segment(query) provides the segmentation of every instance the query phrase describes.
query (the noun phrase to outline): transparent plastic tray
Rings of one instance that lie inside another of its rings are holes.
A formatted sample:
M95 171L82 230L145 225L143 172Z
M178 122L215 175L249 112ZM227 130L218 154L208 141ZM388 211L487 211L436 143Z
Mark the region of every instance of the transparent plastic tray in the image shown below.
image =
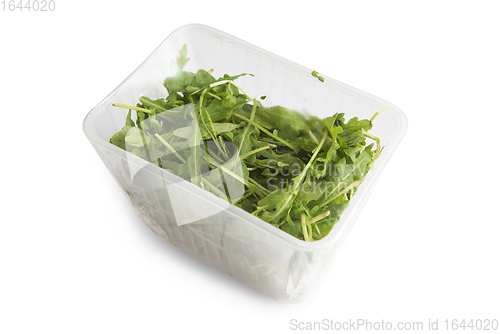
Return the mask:
M162 238L273 298L294 303L302 301L324 277L332 263L332 259L341 247L370 194L381 172L406 132L407 120L402 111L390 103L374 96L327 77L323 83L311 76L311 70L220 31L203 25L191 24L177 29L121 84L88 114L83 124L85 134L144 222ZM214 78L226 74L253 73L255 77L240 77L237 82L251 96L268 96L263 103L268 106L278 105L324 118L339 112L345 113L346 119L357 116L361 119L370 119L373 114L385 107L389 110L378 116L370 132L381 139L384 149L329 235L319 241L307 242L298 239L188 182L109 143L109 138L123 127L127 111L111 106L116 102L135 105L141 95L155 99L168 95L162 84L165 78L174 74L172 64L183 44L187 44L189 61L184 70L195 72L199 69L213 69Z

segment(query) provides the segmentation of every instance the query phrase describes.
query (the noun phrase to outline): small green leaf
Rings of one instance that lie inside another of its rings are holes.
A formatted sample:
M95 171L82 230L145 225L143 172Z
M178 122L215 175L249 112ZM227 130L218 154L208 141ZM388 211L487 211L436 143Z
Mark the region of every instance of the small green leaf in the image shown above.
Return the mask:
M125 138L127 134L132 127L128 125L126 125L118 132L113 135L110 139L110 143L125 150L126 150L126 147Z
M317 71L312 71L312 73L311 73L313 77L317 78L319 81L324 82L324 78L322 76L321 77Z
M125 141L127 145L131 146L140 147L146 146L150 143L150 139L148 136L144 136L143 132L138 128L131 128L125 137Z
M129 112L128 112L125 125L127 126L134 127L135 125L134 121L131 118L131 111L129 108Z
M182 70L187 63L190 59L191 58L187 58L187 46L188 45L184 44L181 49L179 53L179 56L176 61L177 65L179 70Z
M178 137L186 139L190 139L193 134L193 128L192 126L189 126L185 127L179 128L173 131L173 134Z
M155 109L156 108L161 111L166 111L164 110L170 109L168 103L163 99L152 100L149 98L143 96L139 98L139 100L144 106L145 107L151 110Z
M367 131L371 129L372 128L372 124L370 120L358 120L358 117L352 117L348 122L343 128L347 131L353 131L353 132L358 130L363 129Z

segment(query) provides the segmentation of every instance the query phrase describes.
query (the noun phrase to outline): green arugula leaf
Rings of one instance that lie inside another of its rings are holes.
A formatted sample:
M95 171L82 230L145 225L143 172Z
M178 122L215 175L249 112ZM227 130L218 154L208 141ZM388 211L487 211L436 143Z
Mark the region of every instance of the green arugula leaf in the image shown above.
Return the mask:
M205 157L206 153L201 147L202 141L201 133L198 129L198 124L196 120L193 120L191 124L193 128L192 134L187 143L189 146L191 151L187 161L187 167L191 178L191 182L197 185L201 184L202 174L208 172L208 167L205 161Z
M309 129L309 126L304 115L297 112L291 111L287 109L280 106L276 106L268 109L266 114L269 116L280 131L280 136L285 139L289 140L293 140L297 138L301 132Z
M313 77L317 78L319 81L324 82L324 78L322 76L321 77L317 71L312 71L312 73L311 73Z
M131 111L129 108L129 111L127 115L125 125L131 127L135 127L135 123L134 122L131 118Z
M182 70L187 63L190 59L191 58L187 58L187 46L188 45L184 44L181 49L179 53L179 56L176 61L179 70Z
M133 127L129 125L125 125L120 131L116 133L111 137L109 142L114 145L124 150L127 150L125 140L125 138L130 129Z
M187 92L187 87L190 86L195 76L195 74L190 72L182 71L181 71L174 77L167 77L164 82L164 85L169 88L170 91L175 92Z
M352 117L348 122L348 123L343 126L343 129L347 131L353 131L353 132L358 130L363 129L367 131L371 129L372 128L372 124L370 120L358 120L358 117Z
M150 139L148 136L144 136L143 132L138 128L132 127L127 133L125 137L125 143L128 145L138 147L142 147L146 146L150 143Z

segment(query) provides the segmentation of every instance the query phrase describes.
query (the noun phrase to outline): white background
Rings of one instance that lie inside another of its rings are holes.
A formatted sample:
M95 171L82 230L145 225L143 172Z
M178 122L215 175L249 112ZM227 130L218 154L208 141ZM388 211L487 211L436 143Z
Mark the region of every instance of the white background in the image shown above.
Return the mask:
M438 321L443 328L445 319L500 319L500 247L498 134L500 122L500 3L496 1L326 1L322 2L220 1L56 1L55 12L0 12L1 205L0 244L0 333L289 333L291 319L306 321L365 319L372 321ZM83 134L81 124L86 114L131 73L173 30L187 23L205 23L335 79L384 98L401 108L408 116L410 126L326 279L311 298L298 305L277 302L161 240L141 222Z

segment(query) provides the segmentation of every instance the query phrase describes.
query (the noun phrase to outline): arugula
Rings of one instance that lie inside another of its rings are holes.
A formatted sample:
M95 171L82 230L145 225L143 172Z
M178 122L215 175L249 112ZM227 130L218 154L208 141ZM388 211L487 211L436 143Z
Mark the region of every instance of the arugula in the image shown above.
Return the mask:
M195 73L183 70L189 60L185 44L174 63L177 73L163 81L168 97L154 100L142 95L135 106L117 103L113 106L128 109L124 127L110 138L110 143L134 154L189 181L290 234L302 240L309 241L319 240L329 233L350 201L382 150L380 140L368 132L372 129L374 118L386 109L376 112L370 120L354 117L346 121L343 112L321 119L280 106L265 107L261 102L267 97L262 95L259 100L251 98L235 81L240 77L253 74L225 75L219 78L214 77L211 70L200 69ZM231 197L231 190L235 184L243 186L245 193L237 198ZM313 70L312 75L323 83L325 79ZM133 110L136 115L135 120L131 119Z
M324 77L323 77L320 75L319 74L317 71L312 71L311 75L319 80L319 81L324 82Z

